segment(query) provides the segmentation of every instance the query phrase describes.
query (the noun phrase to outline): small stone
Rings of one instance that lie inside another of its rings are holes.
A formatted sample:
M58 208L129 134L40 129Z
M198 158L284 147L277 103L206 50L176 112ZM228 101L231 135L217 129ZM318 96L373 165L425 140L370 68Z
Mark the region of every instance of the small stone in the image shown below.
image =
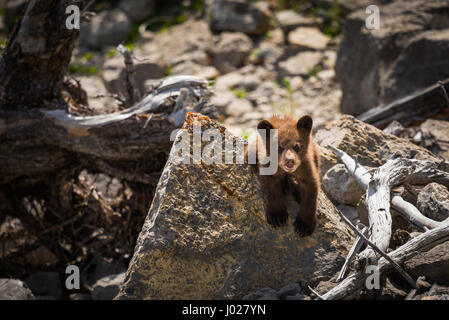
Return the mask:
M13 279L0 279L0 300L36 300L32 292L25 283L19 280Z
M81 23L80 40L82 44L94 49L100 49L109 45L116 46L125 39L132 27L131 21L121 9L114 9L110 11L103 11L92 18L89 24Z
M294 56L286 60L280 62L279 65L280 73L286 76L306 76L312 71L315 66L321 62L323 56L320 52L308 51L304 51L306 52L301 52Z
M123 0L119 3L119 7L126 13L129 18L135 22L139 22L144 19L151 15L154 9L155 4L154 0Z
M222 32L220 35L211 52L212 59L212 63L221 73L227 73L243 65L245 61L252 49L252 42L250 38L243 33L235 32Z
M323 70L317 73L317 77L322 80L330 80L334 78L335 78L335 71L331 69L329 70Z
M117 294L118 294L121 283L124 281L125 277L125 272L117 274L107 276L100 279L94 284L92 292L92 300L110 300L114 299Z
M276 19L280 27L287 33L293 30L298 27L303 26L312 26L316 24L315 19L310 17L306 17L300 14L299 14L292 10L284 10L276 13Z
M278 293L279 298L282 299L286 298L288 296L293 296L297 294L301 293L301 288L299 284L295 282L294 282L287 285L279 290Z
M351 176L343 164L337 164L327 171L323 178L322 182L323 190L334 200L341 204L346 204L356 206L360 199L365 193L364 189L360 186L356 180Z
M261 289L254 293L248 294L241 299L246 300L279 300L278 294L277 293L274 289L267 287L262 289Z
M294 46L297 46L311 49L320 50L325 49L330 39L322 33L317 28L305 27L299 27L289 33L288 39L289 43Z
M235 117L239 117L243 115L252 111L253 109L251 102L246 99L234 99L226 108L226 113L228 116Z
M419 192L417 200L417 206L420 211L425 215L430 218L437 221L443 221L449 217L449 190L444 186L437 183L431 183L427 185Z

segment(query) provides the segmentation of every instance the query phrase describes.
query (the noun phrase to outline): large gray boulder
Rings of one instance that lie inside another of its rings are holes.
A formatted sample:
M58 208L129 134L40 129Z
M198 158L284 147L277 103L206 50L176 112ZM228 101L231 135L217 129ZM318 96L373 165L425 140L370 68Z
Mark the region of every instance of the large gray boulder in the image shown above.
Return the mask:
M405 1L395 1L391 4L380 6L380 30L370 30L366 28L365 21L368 17L364 8L349 15L345 21L343 32L343 38L340 46L336 68L337 79L341 84L343 95L341 103L341 112L358 115L378 105L387 103L449 77L449 61L447 57L449 53L449 3L444 0L409 0Z
M31 291L24 282L14 279L0 279L0 300L36 300L36 299Z
M289 283L302 279L321 278L328 279L334 275L344 262L344 257L355 238L339 217L335 208L322 192L319 197L318 226L312 237L298 238L291 225L297 205L290 202L290 221L285 228L275 229L268 225L264 213L263 197L256 173L246 164L179 164L180 154L173 148L162 174L149 212L137 242L134 254L127 271L125 280L116 299L239 299L266 286L278 290ZM201 124L204 129L215 128L224 135L226 129L215 122L195 118L192 123ZM174 141L178 141L186 133L191 137L192 125L186 123ZM224 137L228 144L243 140L230 134Z

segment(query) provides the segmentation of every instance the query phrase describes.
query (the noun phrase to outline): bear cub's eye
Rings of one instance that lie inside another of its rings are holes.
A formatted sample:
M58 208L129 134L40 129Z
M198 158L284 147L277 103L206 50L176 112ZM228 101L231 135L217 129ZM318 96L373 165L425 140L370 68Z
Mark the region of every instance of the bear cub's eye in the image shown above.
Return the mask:
M300 147L299 144L295 144L293 148L295 152L299 152L300 151Z

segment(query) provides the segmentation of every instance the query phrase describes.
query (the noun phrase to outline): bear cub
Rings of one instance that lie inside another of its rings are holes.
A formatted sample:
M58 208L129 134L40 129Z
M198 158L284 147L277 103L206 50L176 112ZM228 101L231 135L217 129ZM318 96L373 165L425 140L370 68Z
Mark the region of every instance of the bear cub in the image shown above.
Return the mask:
M267 222L274 227L286 226L288 218L285 196L290 189L295 199L301 205L293 224L295 232L301 237L309 236L314 232L316 225L316 214L318 203L318 194L320 190L320 181L319 177L320 157L317 147L313 141L311 132L313 124L312 118L307 115L302 117L297 121L287 116L275 116L259 122L257 129L266 129L266 145L264 146L266 155L270 156L270 129L277 129L278 143L278 167L275 175L258 175L266 200L266 214ZM261 162L257 161L259 167Z

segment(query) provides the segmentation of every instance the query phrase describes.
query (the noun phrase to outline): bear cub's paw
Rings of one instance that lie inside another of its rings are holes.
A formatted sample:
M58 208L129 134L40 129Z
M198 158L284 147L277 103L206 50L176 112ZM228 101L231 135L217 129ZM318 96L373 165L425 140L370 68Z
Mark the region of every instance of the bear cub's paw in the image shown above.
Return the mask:
M298 216L295 220L293 224L296 234L300 237L305 237L310 236L314 232L316 223L314 222L307 222L303 220Z
M288 219L288 215L287 210L279 210L273 211L275 210L269 210L267 214L267 222L272 226L277 228L278 227L282 227L286 226Z

